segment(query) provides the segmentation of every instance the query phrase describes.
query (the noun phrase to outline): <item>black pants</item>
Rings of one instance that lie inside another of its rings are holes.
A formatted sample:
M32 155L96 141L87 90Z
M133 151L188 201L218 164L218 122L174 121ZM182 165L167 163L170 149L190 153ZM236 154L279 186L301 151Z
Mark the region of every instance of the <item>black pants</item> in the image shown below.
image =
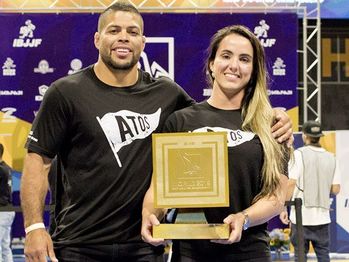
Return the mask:
M311 241L313 246L317 257L318 262L330 262L330 255L329 257L330 250L330 239L329 224L323 224L325 225L311 226L303 226L304 236L304 250L305 252L304 257L304 261L307 261L307 254L309 250L310 243ZM297 234L296 225L291 223L291 241L294 247L295 251L295 261L298 261L298 251Z
M145 243L129 243L127 244L99 245L73 246L55 248L55 252L57 259L61 262L163 262L163 247L153 247Z
M232 262L236 261L241 262L270 262L272 261L270 257L254 258L241 260L239 259L231 259L227 258L222 260L222 258L213 258L215 257L205 258L195 259L181 255L173 255L172 257L172 261L175 262L218 262L227 261Z

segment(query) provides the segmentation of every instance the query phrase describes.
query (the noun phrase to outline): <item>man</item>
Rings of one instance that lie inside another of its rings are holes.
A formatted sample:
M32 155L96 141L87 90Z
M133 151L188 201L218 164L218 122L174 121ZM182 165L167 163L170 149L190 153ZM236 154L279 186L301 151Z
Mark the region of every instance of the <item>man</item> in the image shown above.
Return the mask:
M12 262L13 260L11 248L11 227L15 216L15 212L11 211L12 212L0 211L0 261ZM11 169L2 159L4 151L4 147L0 142L0 206L5 206L10 205L12 201L11 178Z
M56 258L66 261L162 261L163 247L153 247L143 242L140 237L142 202L146 191L149 186L152 172L151 147L151 132L161 132L165 119L174 111L195 103L177 84L165 77L154 79L147 73L136 67L145 45L145 38L143 34L143 20L138 10L129 4L118 2L104 10L100 16L94 41L99 53L98 62L73 75L60 79L53 83L46 93L29 135L27 144L28 152L25 160L21 188L21 201L24 215L26 231L25 255L28 261L45 261L47 255L56 262ZM59 169L56 183L55 230L51 238L44 228L42 216L45 196L47 191L47 174L52 159L56 155ZM291 136L291 126L284 114L278 110L276 118L284 118L272 127L273 135L281 142Z
M306 262L306 255L309 250L309 244L312 242L318 261L323 262L330 261L329 254L329 245L330 238L329 234L330 214L330 194L338 194L340 190L340 174L337 162L334 155L322 148L319 142L320 138L323 134L320 123L315 121L307 121L302 128L303 132L302 136L305 146L294 151L294 160L289 167L289 187L287 199L301 198L303 203L302 208L302 219L304 232L305 252L304 256ZM296 224L294 207L292 207L290 215L291 225L291 241L295 249L295 259L298 260L298 252ZM286 225L288 222L287 215L287 211L280 213L280 218Z

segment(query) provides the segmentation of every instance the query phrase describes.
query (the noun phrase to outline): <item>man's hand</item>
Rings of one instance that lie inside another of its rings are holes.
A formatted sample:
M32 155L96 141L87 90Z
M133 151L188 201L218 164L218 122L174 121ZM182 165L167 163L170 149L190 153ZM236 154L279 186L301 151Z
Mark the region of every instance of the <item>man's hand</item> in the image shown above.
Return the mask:
M222 244L230 244L238 242L241 240L242 232L243 225L245 220L245 216L241 213L236 213L238 214L232 214L225 218L223 222L230 225L231 232L228 240L211 240L211 242Z
M48 257L50 258L52 262L58 262L54 252L53 245L51 238L47 231L44 229L36 229L26 235L24 252L26 260L24 261L29 262L46 262Z
M155 225L156 226L160 225L160 223L156 216L153 214L151 214L147 216L143 215L141 233L143 241L152 245L157 246L162 245L166 245L167 241L166 241L163 239L156 239L152 237L152 229Z
M292 127L292 123L289 117L285 111L281 109L277 108L274 108L275 119L275 123L272 127L272 134L275 139L280 143L287 141L288 148L289 147L291 147L294 141Z
M290 221L289 221L288 217L288 213L287 210L285 210L281 212L279 216L279 220L280 219L282 223L288 225Z

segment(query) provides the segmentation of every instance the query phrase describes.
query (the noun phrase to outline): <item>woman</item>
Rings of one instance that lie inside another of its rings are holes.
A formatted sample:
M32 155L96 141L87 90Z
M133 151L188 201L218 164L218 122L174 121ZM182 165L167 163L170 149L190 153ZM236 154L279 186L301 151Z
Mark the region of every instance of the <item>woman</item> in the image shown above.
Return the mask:
M197 240L173 241L173 261L271 261L267 228L266 222L283 210L287 187L287 179L285 175L289 156L289 150L286 146L278 144L271 134L270 127L274 121L272 109L267 94L267 77L264 50L256 36L245 27L240 25L236 25L223 28L212 37L208 51L208 58L206 64L206 69L208 73L208 80L212 87L212 96L206 101L176 112L169 117L165 125L165 132L198 132L227 130L229 166L230 207L205 209L205 215L209 223L219 223L223 222L230 225L231 231L229 239L225 240ZM152 238L150 232L151 226L158 224L158 220L164 215L165 210L153 209L153 193L151 187L146 194L143 206L143 216L142 235L144 240L154 245L162 244L164 240Z

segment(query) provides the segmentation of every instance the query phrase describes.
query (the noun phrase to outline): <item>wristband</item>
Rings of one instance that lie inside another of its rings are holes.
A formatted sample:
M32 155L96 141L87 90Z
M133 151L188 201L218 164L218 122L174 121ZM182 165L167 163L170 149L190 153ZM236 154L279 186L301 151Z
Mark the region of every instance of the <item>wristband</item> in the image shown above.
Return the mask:
M248 215L246 211L245 210L241 212L244 216L243 230L247 230L249 228L250 224L250 220Z
M25 228L25 233L27 234L37 229L45 229L45 227L44 223L40 222L42 223L36 223L29 226Z

